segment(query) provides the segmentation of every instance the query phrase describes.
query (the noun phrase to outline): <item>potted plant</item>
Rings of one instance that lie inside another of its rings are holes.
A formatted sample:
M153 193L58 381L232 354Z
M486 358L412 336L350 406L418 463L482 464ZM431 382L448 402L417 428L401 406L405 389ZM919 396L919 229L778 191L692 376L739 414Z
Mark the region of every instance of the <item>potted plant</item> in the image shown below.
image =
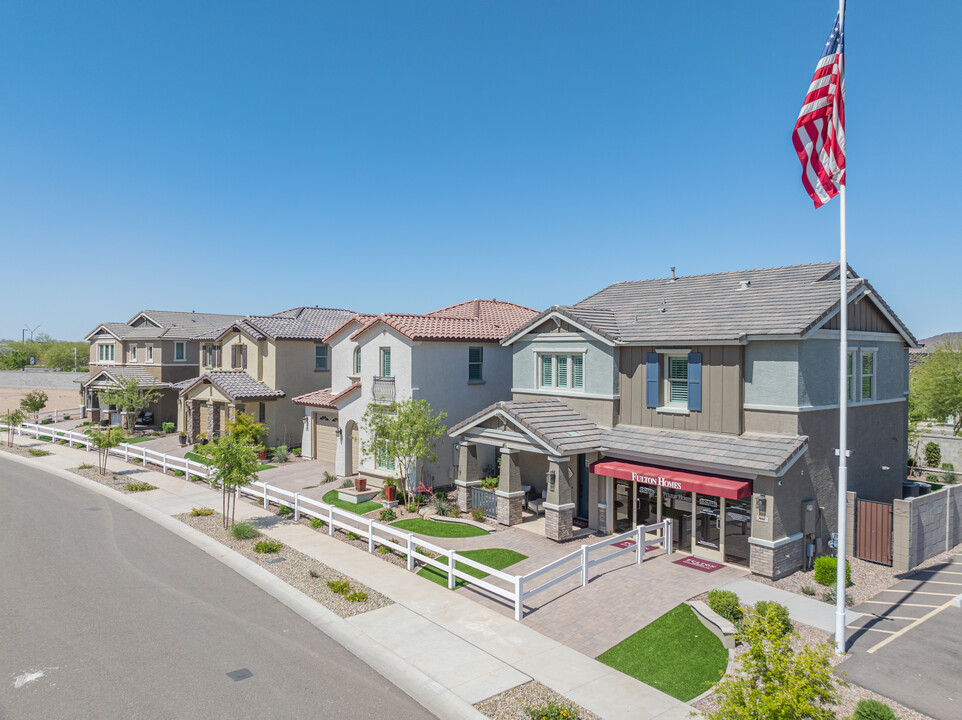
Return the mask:
M383 484L383 492L385 501L390 502L395 502L396 500L398 483L396 479L392 478L387 478Z
M258 460L263 461L267 461L267 448L264 446L258 446L257 455Z
M187 442L187 435L185 431L178 432L178 437L179 445L182 447L186 446Z
M354 487L356 491L362 492L366 490L367 483L367 479L361 476L354 477Z

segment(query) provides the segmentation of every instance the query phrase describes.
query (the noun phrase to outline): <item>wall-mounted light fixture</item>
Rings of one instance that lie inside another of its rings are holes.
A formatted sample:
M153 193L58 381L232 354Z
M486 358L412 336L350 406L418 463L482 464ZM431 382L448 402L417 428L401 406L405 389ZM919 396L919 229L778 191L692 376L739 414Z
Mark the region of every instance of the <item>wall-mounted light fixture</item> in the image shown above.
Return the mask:
M553 490L555 485L556 475L555 471L549 470L546 474L546 479L549 489Z
M335 434L338 439L342 438L343 433L342 429L339 425L335 427Z

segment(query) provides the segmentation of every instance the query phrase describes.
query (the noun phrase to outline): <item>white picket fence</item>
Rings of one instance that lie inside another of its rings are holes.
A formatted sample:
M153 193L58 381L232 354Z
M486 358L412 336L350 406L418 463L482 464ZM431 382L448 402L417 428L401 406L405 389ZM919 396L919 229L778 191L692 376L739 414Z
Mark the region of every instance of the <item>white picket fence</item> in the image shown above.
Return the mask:
M55 423L63 419L81 418L85 407L80 406L75 408L46 410L40 411L29 415L33 422L39 422L45 419L50 419Z
M460 580L513 603L515 620L521 621L525 612L525 602L535 595L578 575L582 588L588 584L593 568L631 553L635 553L635 563L640 565L644 559L647 546L661 546L668 555L672 553L672 519L609 537L590 545L581 545L579 549L524 575L515 575L489 567L453 550L440 547L419 536L299 494L256 481L250 485L237 488L236 495L257 499L267 510L271 503L292 508L295 522L303 515L324 521L331 536L337 528L367 540L368 552L374 553L379 545L406 555L407 570L414 571L417 563L434 568L447 575L447 587L453 590ZM182 470L187 478L210 480L210 469L202 463L149 450L136 444L123 444L110 450L110 454L128 461L139 459L143 466L154 465L163 471ZM96 450L90 438L83 433L25 422L16 428L16 434L67 442L70 447L82 447L87 451ZM477 578L457 566L476 569L487 574L486 578ZM633 545L609 550L614 544L633 540ZM500 579L506 587L490 582L487 578ZM9 428L0 422L0 432ZM649 533L657 533L658 537L646 538Z

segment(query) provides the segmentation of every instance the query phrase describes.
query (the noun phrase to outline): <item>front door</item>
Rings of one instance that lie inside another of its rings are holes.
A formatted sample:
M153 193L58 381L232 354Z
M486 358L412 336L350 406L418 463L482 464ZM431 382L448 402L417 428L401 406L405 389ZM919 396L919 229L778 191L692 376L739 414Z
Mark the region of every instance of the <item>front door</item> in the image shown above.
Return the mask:
M724 563L724 529L725 499L721 498L693 493L694 505L692 555L699 557Z
M614 497L615 503L614 526L614 532L617 534L629 531L635 527L633 508L633 487L635 483L629 481L615 480Z
M577 502L576 517L583 520L587 521L589 514L589 475L585 453L578 456L577 469Z

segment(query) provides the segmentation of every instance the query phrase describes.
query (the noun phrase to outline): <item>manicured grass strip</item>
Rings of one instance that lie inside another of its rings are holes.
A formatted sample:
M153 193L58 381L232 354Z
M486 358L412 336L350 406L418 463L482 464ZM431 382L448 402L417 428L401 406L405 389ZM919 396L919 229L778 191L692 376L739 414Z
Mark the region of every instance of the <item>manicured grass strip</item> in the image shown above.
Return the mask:
M337 489L326 492L322 498L322 502L356 514L362 515L382 507L380 503L373 501L368 501L358 504L347 502L339 499Z
M471 550L457 553L497 570L502 570L527 558L527 556L512 550L500 548L486 548L488 549ZM442 571L430 566L425 566L417 574L447 588L448 576L446 571ZM470 567L458 562L456 566L458 570L477 578L484 579L489 573ZM456 582L456 588L463 587L468 584L459 578Z
M156 439L155 437L147 435L143 436L135 436L126 438L122 441L127 444L134 444Z
M459 538L481 536L488 534L486 530L469 525L460 523L438 522L420 518L409 518L392 523L392 525L406 531L427 536L453 538Z
M687 701L703 693L712 685L719 681L727 665L729 655L719 639L700 622L688 605L681 604L599 656L597 660L680 700Z

